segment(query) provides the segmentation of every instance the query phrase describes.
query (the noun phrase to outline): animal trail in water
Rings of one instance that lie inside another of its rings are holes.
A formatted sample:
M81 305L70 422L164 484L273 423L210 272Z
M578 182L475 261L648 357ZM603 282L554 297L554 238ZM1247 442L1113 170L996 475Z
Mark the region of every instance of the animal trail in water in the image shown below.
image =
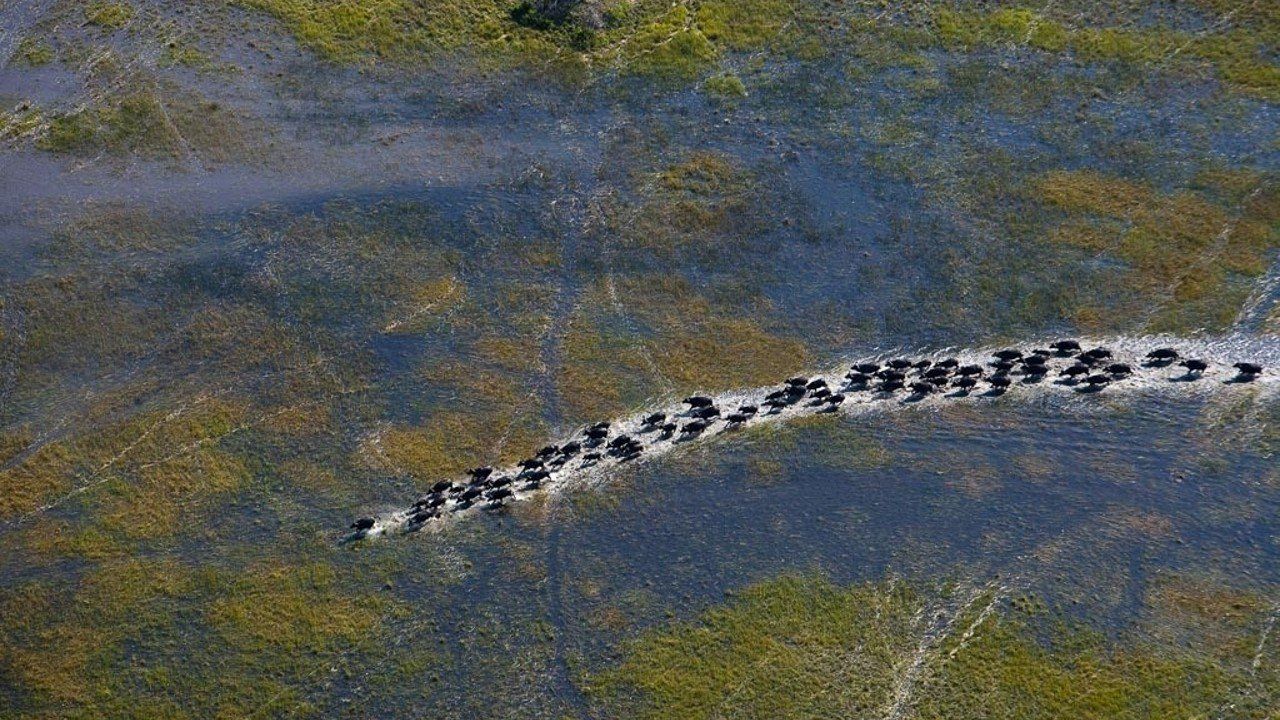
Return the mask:
M846 363L831 371L789 378L778 386L708 395L693 395L663 410L651 410L618 420L598 422L508 468L477 467L460 480L442 479L411 506L353 522L351 540L393 533L409 533L443 525L481 510L497 511L516 500L602 480L610 469L661 455L695 441L746 426L776 422L811 414L857 415L899 408L961 402L987 402L999 397L1038 397L1057 391L1086 399L1093 394L1124 392L1171 392L1203 394L1241 386L1273 392L1280 386L1280 339L1245 334L1211 340L1124 337L1090 341L1058 340L1040 348L1033 345L932 354L924 357L882 356Z

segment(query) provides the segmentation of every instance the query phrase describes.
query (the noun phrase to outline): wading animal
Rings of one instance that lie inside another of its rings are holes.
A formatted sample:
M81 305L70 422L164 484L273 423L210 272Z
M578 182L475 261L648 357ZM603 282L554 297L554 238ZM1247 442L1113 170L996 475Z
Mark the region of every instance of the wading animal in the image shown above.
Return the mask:
M1078 363L1064 369L1060 373L1061 376L1065 376L1073 379L1081 375L1087 375L1090 371L1090 367L1087 365L1082 363Z
M1187 369L1188 374L1199 374L1204 372L1208 367L1208 363L1199 359L1187 359L1178 364Z
M684 425L680 430L681 434L690 435L699 434L704 431L705 431L708 426L707 422L700 420L695 420Z
M1239 375L1242 379L1252 379L1263 372L1263 367L1259 364L1248 362L1238 362L1232 366L1238 371Z
M376 521L370 517L364 517L353 522L350 527L358 531L366 531L372 528Z
M696 396L686 397L682 402L689 405L693 408L708 407L715 403L712 398L705 396Z

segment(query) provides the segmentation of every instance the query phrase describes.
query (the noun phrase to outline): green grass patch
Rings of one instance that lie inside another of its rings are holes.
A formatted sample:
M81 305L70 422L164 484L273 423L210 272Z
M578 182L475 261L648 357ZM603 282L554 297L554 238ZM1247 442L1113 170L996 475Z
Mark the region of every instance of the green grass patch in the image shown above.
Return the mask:
M1277 699L1280 682L1274 666L1254 675L1251 641L1269 609L1264 602L1231 600L1232 623L1218 623L1211 637L1224 642L1209 649L1179 642L1115 641L1086 628L1057 621L1043 601L1022 592L1006 603L987 594L964 595L940 588L936 599L896 582L837 586L821 578L789 576L753 585L693 620L651 630L626 644L621 663L593 677L589 692L609 712L638 718L791 717L880 717L898 712L901 717L955 720L971 718L1092 718L1196 716L1234 705L1239 717L1264 718ZM1208 617L1200 596L1182 596L1174 611Z
M1146 185L1094 172L1051 172L1038 179L1034 190L1039 199L1066 214L1060 223L1050 230L1048 240L1087 252L1112 256L1125 264L1124 286L1132 295L1128 302L1133 312L1129 317L1148 316L1138 308L1158 308L1147 329L1165 331L1220 330L1231 323L1250 289L1250 282L1266 271L1280 242L1280 226L1275 219L1275 187L1259 176L1252 176L1253 188L1239 187L1239 178L1219 178L1224 185L1219 193L1234 197L1234 207L1220 205L1193 191L1161 193Z
M135 15L135 10L130 4L121 2L97 1L88 4L84 10L85 23L108 30L118 30L128 25Z
M14 57L20 63L29 67L38 67L46 65L54 61L56 57L54 49L50 43L40 39L28 37L23 39L16 51Z
M1273 16L1246 10L1243 17L1221 30L1192 34L1156 27L1114 27L1072 26L1027 8L1008 8L987 12L963 12L941 7L934 14L934 28L939 40L946 46L965 49L1006 45L1026 46L1053 53L1069 52L1084 60L1094 62L1122 62L1148 67L1176 67L1172 64L1184 59L1201 62L1211 67L1221 80L1237 91L1274 102L1280 99L1280 66L1266 48L1274 48L1280 33L1280 22ZM1236 8L1229 14L1235 16L1242 8Z

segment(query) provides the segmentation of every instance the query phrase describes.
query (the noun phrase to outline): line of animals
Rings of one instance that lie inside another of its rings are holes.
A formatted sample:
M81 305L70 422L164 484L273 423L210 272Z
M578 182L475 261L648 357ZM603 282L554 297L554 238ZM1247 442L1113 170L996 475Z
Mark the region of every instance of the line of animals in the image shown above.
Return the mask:
M904 393L910 402L953 388L953 397L964 397L986 386L986 395L1004 394L1015 381L1028 384L1040 382L1052 372L1051 360L1070 361L1058 370L1058 382L1082 392L1098 392L1135 374L1140 368L1165 368L1176 364L1186 371L1171 380L1196 381L1210 366L1206 360L1183 357L1173 348L1152 349L1138 368L1115 359L1111 350L1102 346L1083 351L1077 340L1061 340L1026 353L1013 348L996 351L988 365L964 364L954 357L939 360L898 358L882 362L854 363L840 388L832 388L824 378L791 377L781 387L766 394L758 404L742 404L730 413L722 410L711 396L695 395L682 400L688 407L678 414L655 413L643 418L637 435L656 435L655 441L692 439L704 433L719 419L728 428L740 427L761 414L775 414L799 404L821 413L834 413L854 393L872 393L885 398ZM625 463L639 458L647 446L638 436L624 433L611 436L612 423L600 421L582 430L581 437L559 445L549 445L518 463L515 472L501 475L489 466L473 468L464 482L441 480L413 504L404 526L413 530L448 512L458 512L477 506L496 511L520 492L537 490L570 462L583 469L610 459ZM1253 362L1237 362L1233 367L1237 374L1228 382L1253 382L1265 369ZM377 523L371 516L357 519L350 527L359 535L370 531Z

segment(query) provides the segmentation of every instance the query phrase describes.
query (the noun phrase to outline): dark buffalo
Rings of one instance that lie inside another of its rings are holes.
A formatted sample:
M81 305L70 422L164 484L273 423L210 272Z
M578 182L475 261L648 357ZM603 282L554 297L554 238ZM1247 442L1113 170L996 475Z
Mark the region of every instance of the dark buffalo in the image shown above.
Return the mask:
M1078 363L1063 369L1059 375L1074 378L1081 375L1087 375L1090 371L1090 367L1087 365L1082 363Z
M1251 377L1259 375L1263 372L1263 367L1258 364L1250 362L1239 362L1232 365L1238 372L1241 377Z
M708 422L701 420L695 420L684 425L680 430L681 434L689 435L692 434L698 434L706 430L708 426Z
M350 527L358 531L366 531L372 528L375 524L374 518L368 517L360 518L353 522Z
M1185 368L1186 368L1189 374L1193 373L1196 374L1203 373L1209 366L1207 362L1199 359L1188 359L1178 364Z

